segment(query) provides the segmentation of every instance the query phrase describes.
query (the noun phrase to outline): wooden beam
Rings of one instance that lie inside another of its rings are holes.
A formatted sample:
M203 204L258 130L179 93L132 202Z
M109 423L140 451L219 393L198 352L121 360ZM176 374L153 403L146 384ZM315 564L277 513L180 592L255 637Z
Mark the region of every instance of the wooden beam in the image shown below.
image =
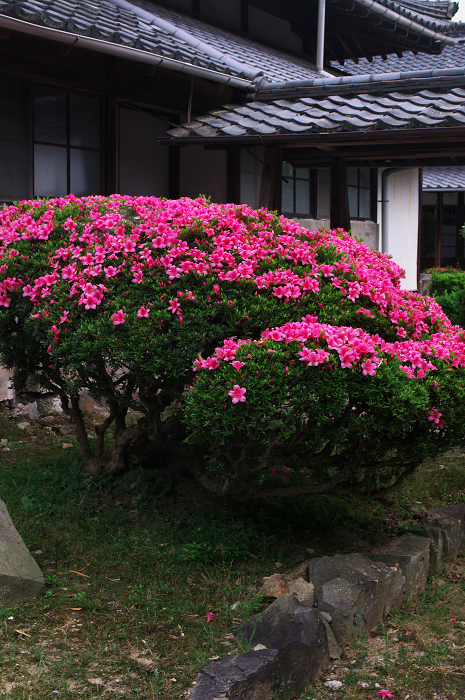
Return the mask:
M345 161L340 158L333 158L330 163L331 171L330 208L330 224L331 228L342 228L347 231L350 229L350 223L348 199L347 180L347 170Z

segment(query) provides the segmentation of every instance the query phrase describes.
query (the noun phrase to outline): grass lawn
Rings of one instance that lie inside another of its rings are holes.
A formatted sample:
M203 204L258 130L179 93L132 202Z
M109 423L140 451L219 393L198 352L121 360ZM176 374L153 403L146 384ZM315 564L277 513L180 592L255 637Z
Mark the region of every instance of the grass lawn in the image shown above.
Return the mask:
M425 508L465 501L464 453L457 450L423 466L386 507L371 503L359 504L350 497L307 497L279 504L261 504L255 508L216 501L187 477L175 482L162 474L134 471L123 479L78 480L79 453L72 433L60 432L67 424L64 419L31 421L31 426L21 431L5 409L0 415L0 498L5 501L17 528L43 570L47 583L46 597L0 611L0 698L16 699L73 698L117 698L173 700L184 697L200 668L211 661L241 650L233 634L234 628L269 603L257 593L261 578L276 571L285 572L310 556L368 550L395 533L414 531ZM465 693L465 561L457 561L432 582L421 598L391 616L378 630L354 639L341 660L333 664L304 698L318 700L346 698L376 699L381 688L393 691L395 700L463 700ZM329 679L342 680L343 687L334 692L322 684ZM212 612L218 619L207 622L206 613Z

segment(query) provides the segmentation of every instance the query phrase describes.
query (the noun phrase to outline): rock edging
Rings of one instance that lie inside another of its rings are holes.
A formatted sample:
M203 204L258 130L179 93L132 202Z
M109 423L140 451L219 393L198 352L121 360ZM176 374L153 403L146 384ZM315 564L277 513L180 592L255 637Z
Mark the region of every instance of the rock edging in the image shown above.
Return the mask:
M357 631L374 629L390 611L401 607L405 601L416 597L426 586L428 574L436 574L442 569L444 562L454 560L465 547L465 503L430 510L422 520L420 534L400 536L366 556L357 553L312 559L295 571L295 577L276 575L265 580L264 589L276 596L276 600L240 628L238 635L242 648L251 648L246 653L229 656L202 669L189 693L190 700L268 700L273 697L298 698L329 664L330 659L339 658L342 647Z

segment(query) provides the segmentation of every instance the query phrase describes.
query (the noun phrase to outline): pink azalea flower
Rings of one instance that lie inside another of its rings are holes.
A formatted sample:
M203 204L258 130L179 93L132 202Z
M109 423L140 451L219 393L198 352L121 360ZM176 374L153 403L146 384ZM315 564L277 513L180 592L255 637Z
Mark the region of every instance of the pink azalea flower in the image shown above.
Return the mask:
M126 314L122 310L118 310L118 311L113 314L112 314L111 318L113 323L113 325L118 325L124 323Z
M240 368L245 365L245 363L238 360L236 360L230 364L239 372Z
M458 620L455 618L456 617L452 618L448 621L451 622L455 622Z
M242 388L238 385L236 383L233 387L233 389L228 392L228 395L232 397L232 403L235 404L239 402L243 402L247 401L245 396L246 390L245 388Z
M219 618L212 613L207 611L206 616L207 622L213 622L217 620Z
M179 308L180 310L180 306L179 303L177 299L171 299L169 303L169 305L168 310L172 312L172 313L176 313Z
M382 690L378 692L378 697L379 695L382 699L383 700L386 698L390 699L394 697L394 694L391 692L387 690L382 689Z
M137 317L142 318L148 318L149 316L149 309L142 306L141 306L137 314Z

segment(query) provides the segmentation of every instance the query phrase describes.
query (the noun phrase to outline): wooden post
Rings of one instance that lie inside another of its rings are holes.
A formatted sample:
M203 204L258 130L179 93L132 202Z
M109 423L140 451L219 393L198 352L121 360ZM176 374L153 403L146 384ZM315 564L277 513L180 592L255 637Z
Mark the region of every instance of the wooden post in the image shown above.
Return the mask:
M227 190L226 197L228 203L240 204L240 159L241 153L239 149L227 149Z
M330 227L333 229L338 228L342 228L347 231L350 229L350 223L348 197L347 182L347 170L345 161L341 158L332 158L330 162L331 170L330 212Z
M434 263L436 267L441 267L441 248L442 226L442 212L443 196L442 192L438 192L437 195L436 220L435 250L435 261Z
M264 207L273 210L281 211L282 179L282 153L280 148L274 147L266 147L264 155L264 162L258 204L259 208Z

